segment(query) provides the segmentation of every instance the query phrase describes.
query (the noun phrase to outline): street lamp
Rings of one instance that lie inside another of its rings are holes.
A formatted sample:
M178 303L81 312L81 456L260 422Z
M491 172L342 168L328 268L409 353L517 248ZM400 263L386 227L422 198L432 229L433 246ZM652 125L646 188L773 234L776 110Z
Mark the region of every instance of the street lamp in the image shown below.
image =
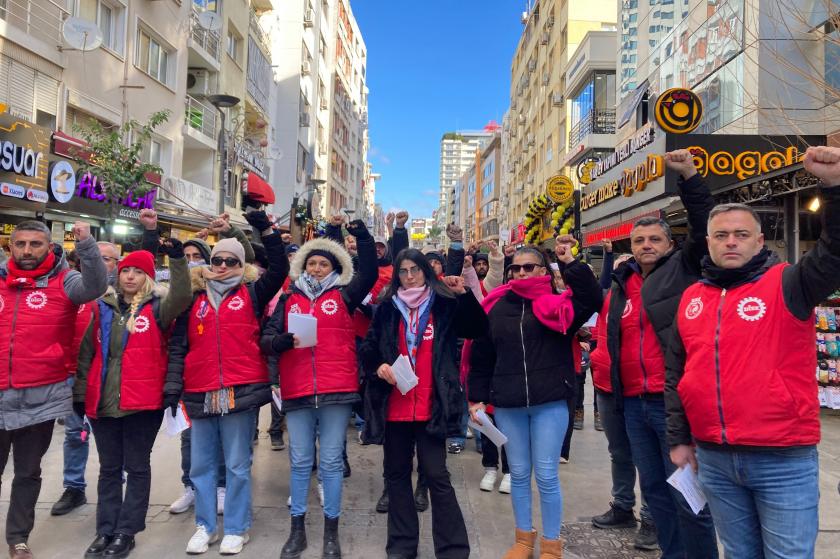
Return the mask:
M238 97L222 94L215 94L207 96L209 101L219 112L221 119L221 125L218 142L218 149L220 156L220 172L221 178L218 205L218 210L219 216L225 212L225 196L227 192L229 179L228 174L226 151L226 137L225 122L226 114L222 109L230 108L235 106L241 101Z

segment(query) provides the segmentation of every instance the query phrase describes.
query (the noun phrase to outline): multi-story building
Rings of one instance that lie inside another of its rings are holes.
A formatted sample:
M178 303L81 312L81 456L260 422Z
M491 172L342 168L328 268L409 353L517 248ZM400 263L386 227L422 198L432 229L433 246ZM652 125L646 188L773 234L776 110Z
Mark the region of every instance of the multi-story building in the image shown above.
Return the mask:
M460 207L455 198L459 196L458 183L462 174L476 161L476 153L482 149L493 137L493 132L481 131L458 131L445 133L441 140L439 210L438 208L437 225L443 232L449 223L461 223Z
M522 16L523 31L512 60L507 159L507 168L512 171L508 191L500 195L508 200L508 227L516 230L525 216L529 203L545 191L548 180L561 172L566 151L569 126L566 75L570 56L588 31L614 30L616 23L616 0L535 0Z
M372 166L369 162L366 166L366 175L364 187L364 205L365 209L364 214L358 217L364 220L369 227L373 225L375 214L375 208L376 184L381 178L381 174L372 172Z
M464 231L464 241L470 243L488 239L499 240L499 217L502 149L501 151L501 133L494 133L489 142L473 154L472 162L458 179L453 194L453 222L459 225Z

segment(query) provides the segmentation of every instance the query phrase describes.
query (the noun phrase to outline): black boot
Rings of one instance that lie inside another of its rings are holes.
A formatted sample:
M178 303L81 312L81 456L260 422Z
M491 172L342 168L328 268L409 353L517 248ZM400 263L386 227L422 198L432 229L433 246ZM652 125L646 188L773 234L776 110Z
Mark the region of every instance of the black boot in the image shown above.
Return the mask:
M305 513L304 515L294 516L291 517L291 528L289 536L281 552L281 559L298 559L307 547L307 543L305 529Z
M324 518L324 524L323 547L322 559L341 559L342 556L340 547L338 530L339 518L330 518L326 516Z
M427 510L429 506L429 502L428 489L427 487L418 483L414 495L415 504L417 512L423 512Z
M134 536L117 533L110 543L105 549L103 553L103 558L114 559L122 559L128 556L133 548L135 547L135 541Z
M376 513L387 513L389 508L389 498L387 486L383 489L383 492L376 505Z
M99 535L96 538L87 549L85 553L85 559L97 558L101 557L106 549L113 539L113 536Z

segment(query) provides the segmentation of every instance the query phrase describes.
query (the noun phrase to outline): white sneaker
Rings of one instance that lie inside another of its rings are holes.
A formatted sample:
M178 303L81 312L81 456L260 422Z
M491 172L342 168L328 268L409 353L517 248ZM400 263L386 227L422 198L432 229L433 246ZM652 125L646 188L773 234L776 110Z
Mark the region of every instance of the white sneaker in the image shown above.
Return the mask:
M561 457L559 461L560 464L563 465L568 464L569 462L569 460L567 458Z
M194 489L190 487L186 487L182 496L170 505L169 510L170 514L179 514L185 512L194 505L195 499L195 494Z
M473 439L474 437L473 431L468 427L466 431L466 439Z
M241 552L245 544L247 544L249 540L249 534L246 533L242 535L225 535L220 545L219 553L223 555L233 555Z
M208 551L209 546L218 540L218 533L209 534L204 526L198 526L196 531L189 541L186 550L186 554L202 554Z
M511 481L510 474L504 474L498 490L501 493L510 494L511 490Z
M318 482L318 491L320 503L323 509L324 503L324 491L323 484L322 482Z
M291 496L289 496L287 500L287 507L290 508L291 508L292 503L291 500Z
M488 492L492 491L495 485L497 478L497 469L487 469L480 483L480 490Z
M224 515L224 507L226 492L226 488L220 486L217 490L217 515Z

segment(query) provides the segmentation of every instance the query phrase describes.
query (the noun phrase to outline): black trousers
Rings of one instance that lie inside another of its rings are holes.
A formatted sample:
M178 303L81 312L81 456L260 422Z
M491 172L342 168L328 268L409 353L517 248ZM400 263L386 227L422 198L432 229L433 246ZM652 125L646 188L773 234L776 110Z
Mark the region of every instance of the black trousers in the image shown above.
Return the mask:
M426 422L387 422L385 432L384 448L385 460L385 475L389 497L387 553L402 554L413 557L417 552L419 537L419 523L413 495L411 478L414 448L416 443L419 466L424 475L430 496L432 520L432 531L436 558L441 559L460 559L469 557L470 549L464 519L450 480L450 475L446 467L446 440L431 437L426 431Z
M285 426L285 413L278 411L273 402L269 404L271 412L271 419L270 426L268 431L271 438L282 437Z
M11 546L26 542L34 526L35 510L41 487L41 461L50 445L55 421L51 420L14 430L0 430L0 472L4 471L12 448L14 470L6 528L6 541Z
M132 536L145 529L145 518L148 510L151 481L150 457L155 439L162 423L163 410L139 411L120 418L105 417L90 420L95 438L100 464L100 470L98 482L97 535L113 535L118 533ZM125 495L123 495L123 470L127 477Z
M492 441L482 434L479 434L481 438L482 458L482 466L486 468L498 468L499 464L499 448ZM502 473L505 474L511 473L510 472L505 449L502 447L501 451ZM488 414L488 415L495 425L495 420L493 414Z

